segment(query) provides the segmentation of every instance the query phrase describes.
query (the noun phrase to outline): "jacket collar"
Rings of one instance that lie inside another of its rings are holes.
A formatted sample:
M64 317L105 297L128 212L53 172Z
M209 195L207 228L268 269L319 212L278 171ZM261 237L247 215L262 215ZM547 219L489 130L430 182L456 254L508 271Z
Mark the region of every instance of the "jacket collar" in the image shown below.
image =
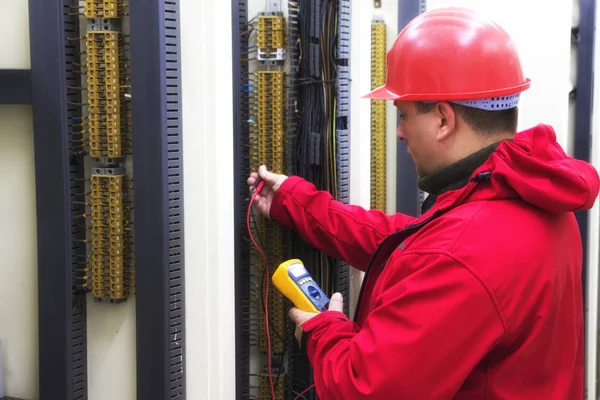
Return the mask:
M458 189L466 185L475 170L483 164L491 155L496 149L501 142L498 141L477 151L462 159L450 165L432 173L419 178L417 182L419 188L423 191L436 196L450 190Z
M487 146L452 164L435 172L419 178L418 183L419 188L429 194L421 206L421 214L425 213L436 203L438 196L452 190L460 189L466 186L470 179L474 179L473 175L476 170L484 164L495 151L502 141L499 141ZM482 176L482 179L489 180L489 173L486 177Z

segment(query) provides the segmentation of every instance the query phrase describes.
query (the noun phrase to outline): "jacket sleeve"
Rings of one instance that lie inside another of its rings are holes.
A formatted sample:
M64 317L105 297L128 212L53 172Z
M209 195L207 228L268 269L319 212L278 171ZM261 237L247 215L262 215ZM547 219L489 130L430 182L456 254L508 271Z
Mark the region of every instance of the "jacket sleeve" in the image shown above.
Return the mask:
M379 243L393 232L404 229L415 218L401 214L390 216L379 210L366 210L357 206L347 205L333 199L327 191L317 191L313 184L299 177L292 176L285 180L274 196L271 206L270 215L271 219L290 229L296 230L302 239L329 256L345 261L354 267L364 271L370 258L377 248Z
M452 398L472 370L503 337L505 324L484 284L462 264L445 254L404 254L399 259L402 264L389 265L385 268L414 268L414 273L402 280L392 272L383 284L382 291L372 304L372 309L361 329L339 312L325 311L302 325L307 335L307 353L314 370L314 378L318 395L329 400L380 399L402 398L418 400Z

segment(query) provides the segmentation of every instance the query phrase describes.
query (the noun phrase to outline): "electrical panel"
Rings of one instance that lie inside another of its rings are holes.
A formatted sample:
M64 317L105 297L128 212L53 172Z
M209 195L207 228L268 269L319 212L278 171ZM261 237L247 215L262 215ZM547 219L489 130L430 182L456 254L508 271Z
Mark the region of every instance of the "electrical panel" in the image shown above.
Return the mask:
M85 176L85 190L83 194L85 210L84 217L86 233L86 246L80 262L86 268L78 268L75 278L75 286L77 290L90 293L95 301L114 303L126 301L129 295L133 294L135 285L133 231L133 206L132 138L128 29L128 4L121 0L86 0L73 7L71 15L79 15L80 36L67 39L79 43L79 62L73 63L81 77L80 86L69 86L69 90L81 92L81 103L73 104L80 107L81 115L74 118L73 125L79 138L78 155L83 157Z
M274 288L265 284L280 263L290 258L300 258L321 287L330 295L337 290L348 299L349 283L349 266L319 252L301 240L296 234L285 231L274 222L253 213L247 224L248 197L247 176L261 165L277 173L301 176L315 184L318 189L330 192L335 199L347 203L349 199L349 184L350 0L305 0L282 2L278 0L268 0L259 8L245 0L240 0L234 9L233 21L238 34L234 38L235 123L237 216L236 243L237 385L238 398L272 399L273 395L278 400L298 398L315 399L310 365L294 338L294 326L287 314L292 304ZM248 227L264 252L265 258L250 244Z
M88 334L135 338L137 351L131 354L116 351L111 357L135 359L138 397L146 399L155 397L186 398L184 201L182 126L180 1L132 2L125 0L30 0L29 15L31 30L31 70L26 79L12 86L25 90L29 96L15 96L33 104L39 275L40 377L39 391L42 398L87 400L89 375L98 377L98 371L91 371L88 356ZM107 329L113 317L128 318L134 315L135 330ZM144 267L135 275L134 260ZM134 168L137 180L134 199ZM112 360L101 368L121 361ZM132 101L131 86L137 99ZM135 253L136 244L144 249ZM134 213L137 228L134 232ZM34 86L32 92L25 85Z

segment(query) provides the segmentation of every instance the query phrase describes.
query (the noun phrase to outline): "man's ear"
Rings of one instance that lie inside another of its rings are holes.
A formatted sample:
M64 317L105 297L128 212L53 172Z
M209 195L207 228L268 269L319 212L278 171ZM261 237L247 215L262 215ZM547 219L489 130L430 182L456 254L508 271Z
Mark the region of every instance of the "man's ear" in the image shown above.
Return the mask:
M450 103L446 102L438 102L436 105L435 111L439 120L438 133L437 131L436 138L438 141L442 141L448 138L455 130L457 121L456 120L456 114Z

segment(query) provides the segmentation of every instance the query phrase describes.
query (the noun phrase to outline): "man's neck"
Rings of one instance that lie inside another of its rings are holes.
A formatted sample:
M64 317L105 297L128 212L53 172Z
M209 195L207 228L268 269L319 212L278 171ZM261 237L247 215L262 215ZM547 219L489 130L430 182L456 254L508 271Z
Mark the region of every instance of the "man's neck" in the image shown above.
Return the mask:
M465 185L475 170L481 166L492 154L503 139L497 140L489 144L482 148L478 148L455 162L432 173L423 176L418 179L417 183L420 189L430 194L437 195L444 193L445 191L457 189Z
M451 158L448 161L447 166L451 165L470 156L471 155L476 153L483 149L485 149L504 140L510 140L514 138L515 134L514 132L505 132L492 134L487 134L477 133L471 130L463 133L460 136L463 142L456 146L455 147L460 150L455 151Z

